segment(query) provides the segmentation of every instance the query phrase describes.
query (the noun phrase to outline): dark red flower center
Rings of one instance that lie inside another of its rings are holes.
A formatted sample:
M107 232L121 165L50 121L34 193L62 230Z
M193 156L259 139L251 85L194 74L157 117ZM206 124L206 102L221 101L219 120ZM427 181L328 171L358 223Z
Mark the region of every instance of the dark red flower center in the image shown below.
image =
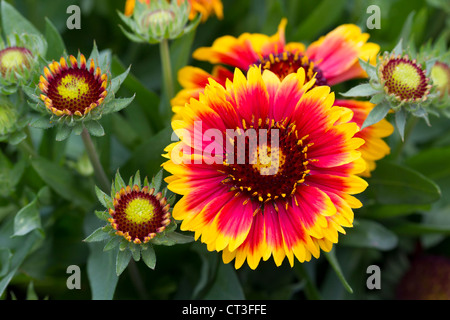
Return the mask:
M222 181L237 192L245 194L249 197L261 202L290 197L295 192L297 185L302 184L309 171L307 167L309 161L307 153L308 148L307 137L299 137L294 124L288 125L287 121L273 122L260 120L257 125L252 125L246 130L237 130L237 135L233 138L234 151L227 154L227 158L221 169L228 177Z
M161 194L153 195L153 192L147 192L147 187L140 191L135 189L130 191L120 193L120 197L115 199L114 206L114 210L110 212L112 218L110 221L119 234L124 236L130 241L138 243L143 243L147 242L151 239L158 233L164 230L170 221L170 215L164 199L161 200Z
M98 79L88 70L84 68L70 68L66 70L62 70L59 74L55 75L53 79L49 80L47 96L51 99L53 107L60 111L68 110L73 114L78 111L82 114L93 104L97 103L102 97L102 93L106 90L102 86L102 80Z
M409 101L419 100L425 98L429 89L428 80L425 75L425 73L419 65L414 61L409 60L407 57L391 58L384 62L381 68L381 76L387 93L395 96L398 100Z
M21 47L8 47L0 51L0 71L3 78L7 74L16 70L18 71L24 68L30 68L30 60L32 53L28 49Z
M308 59L308 57L302 55L297 52L295 53L285 51L279 54L271 54L267 56L262 58L259 62L264 70L269 70L273 72L282 80L289 74L297 72L298 68L303 68L305 70L306 80L307 81L311 80L315 74L316 80L315 86L327 85L327 81L322 72L313 62Z

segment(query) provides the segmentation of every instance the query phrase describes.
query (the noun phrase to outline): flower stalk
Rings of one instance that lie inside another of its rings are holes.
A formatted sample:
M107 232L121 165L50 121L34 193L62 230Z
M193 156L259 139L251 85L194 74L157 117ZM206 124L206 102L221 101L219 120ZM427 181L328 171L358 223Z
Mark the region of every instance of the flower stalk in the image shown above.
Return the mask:
M166 95L168 103L174 96L174 91L173 78L171 61L170 56L170 51L168 41L168 39L163 39L159 44L162 69L163 83L163 92L164 90ZM166 109L161 110L163 115L168 114Z
M110 183L105 172L101 163L97 152L88 130L84 128L81 133L81 136L87 153L94 169L94 173L98 182L106 192L110 192Z

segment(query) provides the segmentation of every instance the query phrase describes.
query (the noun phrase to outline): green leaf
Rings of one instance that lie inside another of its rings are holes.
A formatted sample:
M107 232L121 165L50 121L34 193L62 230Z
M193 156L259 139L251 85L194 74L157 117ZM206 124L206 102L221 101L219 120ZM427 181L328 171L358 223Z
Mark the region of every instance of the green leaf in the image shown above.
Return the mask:
M54 138L58 141L63 141L67 139L70 136L72 129L67 126L68 125L62 124L60 125L59 125L57 129L56 138Z
M206 293L203 299L208 300L244 300L245 298L244 292L234 269L230 264L224 264L220 263L218 267L217 273L214 281L209 289Z
M100 137L105 135L105 132L101 124L97 121L86 121L84 124L89 133L93 136L95 136Z
M54 126L55 124L54 122L50 121L50 119L49 117L45 115L35 119L34 120L30 122L30 126L40 129L48 129Z
M72 172L54 162L52 162L44 158L33 158L30 162L37 173L46 183L52 189L63 198L84 208L90 209L91 201L87 197L83 191L78 187L78 183L76 182Z
M89 255L87 261L87 271L93 300L112 300L118 280L118 276L116 274L114 266L117 252L113 250L106 252L102 252L102 245L98 243L89 243Z
M27 289L26 301L27 300L38 300L38 297L36 292L35 291L33 282L31 281L28 286Z
M106 208L112 208L113 206L113 202L111 198L99 188L96 185L95 188L95 192L98 199L102 205Z
M182 244L189 243L194 241L194 237L182 234L175 232L170 232L166 234L166 236L167 238L173 241L177 244Z
M341 238L339 242L341 245L360 248L372 248L383 251L394 249L398 243L398 239L396 235L379 223L369 220L359 219L354 221L354 227L347 230L347 234Z
M343 0L324 0L319 3L312 12L308 14L306 19L301 23L293 35L292 39L297 39L313 41L317 37L324 31L328 28L334 25L341 17L346 7L347 1Z
M121 242L123 238L118 236L116 236L110 239L104 247L103 250L104 252L109 251L117 247Z
M147 266L151 269L154 270L156 265L156 255L153 247L150 245L145 249L141 250L141 255L142 259Z
M101 227L97 229L86 238L82 241L89 242L97 242L105 240L110 237L109 236L108 233L105 232L103 228L104 227Z
M373 88L370 83L364 83L366 84L361 84L354 87L344 93L340 93L342 96L347 97L363 97L370 96L376 94L380 92L379 90Z
M342 271L338 261L335 254L335 250L331 250L330 252L325 252L325 256L328 261L332 267L336 274L339 279L344 287L349 293L353 293L353 289L351 287L348 283Z
M129 66L125 71L118 76L112 79L111 81L111 85L110 89L115 95L123 83L128 75L129 72L131 68L131 66Z
M10 250L7 248L0 248L0 278L7 274L7 273L9 270L12 254Z
M58 61L64 53L66 49L62 38L58 31L51 21L45 16L46 27L45 25L45 36L48 46L46 57L47 60L54 60Z
M159 170L157 174L152 178L152 182L151 187L153 187L154 188L156 192L160 191L161 186L162 182L163 174L163 169Z
M12 145L17 145L25 139L26 139L27 136L25 132L23 131L18 131L16 132L15 132L9 136L9 143Z
M403 166L386 161L378 161L376 170L372 173L372 177L368 180L369 186L366 191L373 194L378 203L383 204L428 204L439 200L441 195L440 188L432 181L425 176L418 172L405 166Z
M122 250L124 251L119 250L117 254L116 263L116 275L119 276L125 270L129 263L132 256L132 254L130 250Z
M138 170L135 175L132 183L134 185L138 185L141 189L141 184L140 171Z
M395 113L395 119L396 125L401 137L402 141L404 141L404 135L406 120L407 115L403 107L400 110Z
M115 177L114 183L115 191L118 192L123 188L126 188L126 185L121 175L120 174L119 170L117 170Z
M379 122L380 121L385 118L390 109L390 105L387 103L381 103L377 105L370 111L370 112L363 124L361 130L374 124Z
M120 111L127 107L127 106L131 104L135 97L135 95L131 96L133 97L125 98L117 98L107 104L108 105L104 108L102 113L105 115L108 114Z
M14 222L14 232L13 236L22 236L36 229L41 229L41 220L39 211L37 207L37 197L34 200L20 210L15 217Z
M10 35L14 33L20 34L24 33L29 34L35 34L42 37L42 34L23 16L11 5L7 1L2 0L1 5L1 14L3 30L6 36Z
M450 190L450 169L449 165L450 153L450 146L438 148L430 148L423 151L406 160L406 164L410 167L416 170L439 185L442 191L442 194L449 194ZM450 202L447 196L441 199L444 201Z

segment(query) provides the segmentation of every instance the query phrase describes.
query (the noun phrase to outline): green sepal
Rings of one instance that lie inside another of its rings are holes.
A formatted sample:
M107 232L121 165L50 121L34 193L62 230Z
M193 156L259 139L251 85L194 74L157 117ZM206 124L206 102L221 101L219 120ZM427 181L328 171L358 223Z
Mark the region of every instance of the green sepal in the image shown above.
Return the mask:
M144 262L150 269L154 270L156 265L156 254L153 247L154 246L148 245L145 249L143 248L142 247L141 254L142 259Z

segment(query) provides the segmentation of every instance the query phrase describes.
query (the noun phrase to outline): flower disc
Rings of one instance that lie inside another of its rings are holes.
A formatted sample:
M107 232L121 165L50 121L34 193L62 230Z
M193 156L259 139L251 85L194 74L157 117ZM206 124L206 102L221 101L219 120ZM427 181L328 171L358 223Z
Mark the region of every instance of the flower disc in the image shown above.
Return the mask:
M428 84L428 78L426 78L425 73L420 66L414 61L409 60L408 56L402 57L398 56L385 60L383 63L380 70L382 79L387 93L394 96L401 101L417 101L426 99L430 87Z
M41 75L39 86L42 92L41 98L45 103L46 107L53 113L59 116L64 115L73 115L82 116L87 114L93 109L102 103L107 93L106 88L107 82L107 78L106 74L102 74L99 67L95 68L94 60L91 60L89 69L86 68L86 58L82 55L80 55L80 66L74 57L70 55L71 67L68 66L64 58L61 58L60 63L54 62L44 69L45 77Z
M3 77L11 72L23 70L21 69L30 67L30 58L32 54L28 49L21 47L8 47L0 51L0 72Z
M285 78L288 74L295 73L300 68L304 68L306 76L308 81L312 79L315 75L316 81L315 85L327 85L327 82L322 72L313 62L309 60L307 56L302 55L298 52L292 53L294 52L285 51L278 54L270 54L266 57L264 57L258 61L258 64L261 64L264 70L270 70L279 76L281 80Z
M128 241L138 243L144 243L149 241L159 233L163 231L170 222L170 213L168 212L169 206L166 202L166 198L162 198L161 193L154 195L154 189L149 189L145 186L141 191L136 184L132 190L129 186L117 193L114 202L114 209L110 209L110 214L112 218L109 219L114 229L116 229L118 234L125 237Z

